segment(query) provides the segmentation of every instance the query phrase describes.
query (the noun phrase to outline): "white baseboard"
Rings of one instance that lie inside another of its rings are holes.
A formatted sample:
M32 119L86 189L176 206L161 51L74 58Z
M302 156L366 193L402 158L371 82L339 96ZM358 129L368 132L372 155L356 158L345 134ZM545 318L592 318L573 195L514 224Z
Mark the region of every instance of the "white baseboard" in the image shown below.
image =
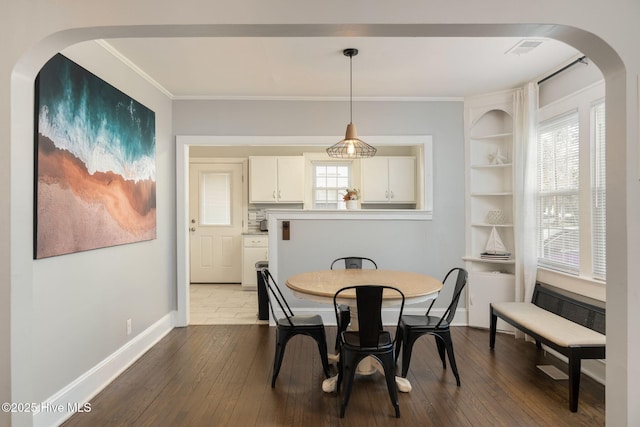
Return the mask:
M42 403L42 409L33 415L33 427L40 427L58 426L76 412L88 411L91 407L83 405L96 395L168 333L173 329L175 312L171 312L132 339L104 360Z

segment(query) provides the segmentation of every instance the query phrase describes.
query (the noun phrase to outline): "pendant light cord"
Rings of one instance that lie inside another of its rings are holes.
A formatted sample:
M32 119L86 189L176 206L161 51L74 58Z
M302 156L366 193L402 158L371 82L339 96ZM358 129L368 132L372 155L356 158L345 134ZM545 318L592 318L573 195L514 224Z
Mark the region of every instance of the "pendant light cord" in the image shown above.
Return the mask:
M350 59L350 123L352 123L352 106L353 102L352 87L352 63L353 55L349 55Z

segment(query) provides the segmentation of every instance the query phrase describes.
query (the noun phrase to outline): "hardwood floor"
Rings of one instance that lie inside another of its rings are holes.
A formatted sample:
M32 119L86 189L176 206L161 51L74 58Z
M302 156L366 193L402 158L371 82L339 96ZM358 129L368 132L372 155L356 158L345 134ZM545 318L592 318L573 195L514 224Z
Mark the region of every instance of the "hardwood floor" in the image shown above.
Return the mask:
M604 386L582 375L578 413L569 412L567 381L552 379L535 367L540 364L554 364L566 372L566 366L560 361L536 349L534 345L501 333L497 338L495 351L490 351L488 331L463 327L452 327L456 358L461 378L461 387L457 387L450 369L442 369L433 338L420 338L415 346L408 378L414 387L410 393L399 393L401 418L395 419L382 374L356 379L344 419L339 419L339 396L321 392L322 369L315 342L310 338L298 335L289 342L275 389L270 387L275 339L275 329L266 325L209 325L175 329L91 401L92 412L75 414L63 426L391 426L601 426L605 425ZM335 328L327 327L328 343L335 339Z

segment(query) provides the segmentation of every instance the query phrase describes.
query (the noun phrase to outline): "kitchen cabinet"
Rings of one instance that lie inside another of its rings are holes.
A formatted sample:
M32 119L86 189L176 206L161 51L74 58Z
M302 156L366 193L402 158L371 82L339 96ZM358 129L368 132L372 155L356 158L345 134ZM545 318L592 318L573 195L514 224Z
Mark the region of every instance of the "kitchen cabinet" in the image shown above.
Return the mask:
M253 290L257 289L257 276L255 266L256 263L260 261L268 261L268 237L265 235L244 235L243 238L242 265L242 286L243 290Z
M466 201L466 254L464 258L469 275L468 290L468 326L488 328L490 302L514 301L521 281L520 265L516 262L518 255L515 250L514 203L514 176L515 167L513 163L515 144L513 125L513 91L506 91L465 100L465 158L466 180L465 189ZM486 255L490 248L509 255ZM513 330L505 324L501 324L499 330ZM488 249L488 241L493 242Z
M362 160L362 203L416 203L416 198L415 190L416 188L416 161L415 157L386 157L381 156Z
M304 158L301 156L253 156L249 158L249 181L250 203L303 203L304 199Z

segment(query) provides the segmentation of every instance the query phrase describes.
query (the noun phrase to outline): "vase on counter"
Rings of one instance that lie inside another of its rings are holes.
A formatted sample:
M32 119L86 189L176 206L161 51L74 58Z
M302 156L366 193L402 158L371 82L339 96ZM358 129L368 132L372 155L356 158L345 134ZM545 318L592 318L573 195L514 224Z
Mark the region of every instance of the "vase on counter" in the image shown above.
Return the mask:
M358 209L358 207L357 200L347 200L346 203L346 209L353 210Z

